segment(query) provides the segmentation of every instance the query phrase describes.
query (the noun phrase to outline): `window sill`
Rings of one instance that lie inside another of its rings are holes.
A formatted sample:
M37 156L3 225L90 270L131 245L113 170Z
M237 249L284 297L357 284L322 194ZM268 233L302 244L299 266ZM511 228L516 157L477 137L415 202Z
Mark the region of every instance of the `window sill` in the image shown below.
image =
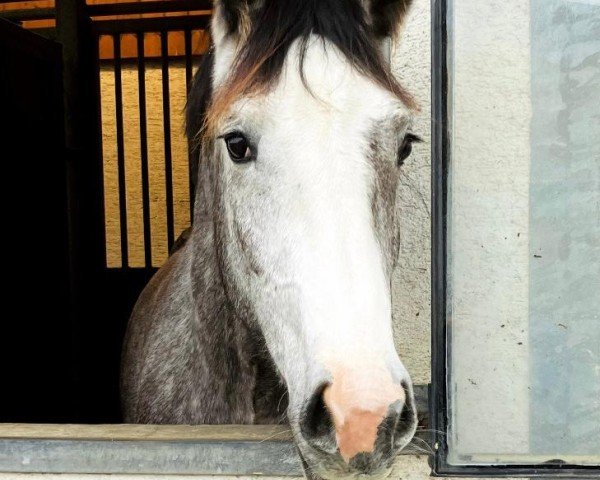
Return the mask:
M302 475L301 465L288 427L265 425L203 425L199 426L115 425L0 424L0 472L41 473L174 474L294 476ZM418 433L419 440L401 452L406 455L423 454L422 440L429 443L428 433ZM426 410L426 387L416 387L418 409L423 417Z

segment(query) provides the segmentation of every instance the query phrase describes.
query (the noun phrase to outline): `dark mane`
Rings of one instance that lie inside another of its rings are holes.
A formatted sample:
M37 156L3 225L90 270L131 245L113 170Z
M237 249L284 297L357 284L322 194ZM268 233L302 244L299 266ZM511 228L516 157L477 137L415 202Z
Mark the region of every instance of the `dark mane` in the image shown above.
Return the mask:
M301 50L299 68L304 80L303 62L310 35L315 34L332 43L345 56L355 69L390 91L411 108L416 107L413 99L394 77L383 58L378 45L378 34L368 22L367 15L360 0L265 0L249 11L239 10L235 25L249 25L249 31L232 69L231 74L224 87L215 96L210 108L209 122L219 118L238 97L248 93L265 91L278 79L290 47L296 40L300 40ZM240 18L245 15L250 18Z
M191 176L192 186L195 187L197 180L198 163L199 159L200 140L198 134L202 129L206 119L207 110L212 96L212 85L211 78L214 62L214 51L211 49L205 53L199 67L194 76L187 100L186 104L185 119L185 126L186 134L190 142L192 164L191 167Z

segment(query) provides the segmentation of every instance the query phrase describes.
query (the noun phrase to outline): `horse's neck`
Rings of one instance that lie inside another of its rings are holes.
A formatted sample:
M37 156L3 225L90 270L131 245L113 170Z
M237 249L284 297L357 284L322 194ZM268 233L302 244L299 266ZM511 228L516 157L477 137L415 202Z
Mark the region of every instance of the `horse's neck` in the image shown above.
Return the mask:
M215 396L210 399L211 405L219 404L217 417L209 419L216 423L278 423L283 417L287 403L283 387L257 332L250 332L248 319L242 317L242 312L235 311L232 300L227 297L217 259L212 221L196 217L191 237L188 242L192 257L192 288L195 307L194 337L199 339L198 350L202 357L200 361L207 367L208 377L203 380L203 388L209 388Z
M195 221L191 237L185 246L192 257L191 276L192 299L194 305L192 323L191 341L194 345L192 358L194 373L198 383L195 396L199 399L200 421L204 423L253 423L254 419L253 399L256 373L252 360L252 346L248 330L237 319L226 296L219 274L214 245L212 229L208 223Z

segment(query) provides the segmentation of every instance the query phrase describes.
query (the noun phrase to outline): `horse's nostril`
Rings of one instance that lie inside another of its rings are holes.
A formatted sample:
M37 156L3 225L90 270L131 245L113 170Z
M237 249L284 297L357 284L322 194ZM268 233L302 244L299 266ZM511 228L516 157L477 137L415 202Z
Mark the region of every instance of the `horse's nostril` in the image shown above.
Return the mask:
M415 429L418 422L417 415L413 402L410 390L403 385L406 393L406 399L399 416L394 433L394 443L396 447L402 447L409 441Z
M328 384L322 384L315 392L308 401L301 419L300 426L301 432L305 439L310 443L319 442L323 440L332 438L333 430L333 423L325 405L323 393Z

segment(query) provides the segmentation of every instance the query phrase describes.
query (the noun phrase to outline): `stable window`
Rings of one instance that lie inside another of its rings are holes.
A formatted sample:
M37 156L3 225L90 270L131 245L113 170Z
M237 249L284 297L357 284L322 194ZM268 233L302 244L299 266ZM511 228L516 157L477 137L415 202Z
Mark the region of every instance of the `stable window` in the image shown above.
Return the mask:
M600 459L600 124L598 117L600 82L600 3L596 0L433 0L433 313L432 384L415 386L421 425L416 441L402 452L411 456L433 447L435 475L599 476ZM35 359L36 382L22 374L23 389L9 398L15 421L52 423L0 423L0 472L142 473L252 475L302 475L302 469L288 428L281 426L206 426L106 425L119 421L117 373L122 334L134 300L189 221L188 148L181 134L181 111L194 66L205 52L211 2L195 0L141 2L45 0L29 11L2 1L3 16L48 38L31 35L13 24L0 30L0 40L15 57L30 55L29 62L14 63L13 69L36 65L36 76L27 70L22 77L32 81L10 91L39 105L34 127L43 137L10 130L7 138L20 146L20 162L7 162L14 180L28 179L22 189L44 199L44 215L54 231L85 246L75 252L77 268L67 272L53 245L22 238L19 247L30 254L17 260L24 275L12 283L27 284L32 270L47 288L33 303L28 289L22 301L34 314L16 338L30 340L34 328L41 340L11 351ZM64 135L62 120L63 96L79 123ZM78 194L65 219L65 171ZM72 318L84 314L71 342ZM29 215L13 231L27 231ZM26 363L14 354L4 364ZM163 140L149 147L148 138L155 134ZM84 360L76 369L72 364L75 356ZM123 119L124 105L134 105ZM70 287L79 297L68 299ZM10 105L20 112L28 105Z
M3 99L0 116L10 122L4 133L7 175L26 195L18 202L9 201L11 231L29 232L33 226L47 233L41 242L36 235L22 234L18 248L28 255L10 255L4 266L13 287L4 293L8 305L26 306L26 315L9 323L17 330L6 335L9 345L1 349L7 373L0 412L0 473L96 473L302 476L302 468L287 425L121 425L118 378L123 335L134 301L190 221L194 154L183 134L183 109L193 74L208 49L211 0L126 1L78 0L0 1L0 64ZM421 422L416 441L401 452L406 455L428 453L430 441L427 425L427 385L415 385L416 404ZM36 292L22 287L33 282Z
M600 81L600 2L562 0L496 1L447 0L435 1L434 46L435 145L434 198L434 315L433 416L438 435L435 470L438 474L531 476L557 474L599 477L600 467L600 124L598 120Z

